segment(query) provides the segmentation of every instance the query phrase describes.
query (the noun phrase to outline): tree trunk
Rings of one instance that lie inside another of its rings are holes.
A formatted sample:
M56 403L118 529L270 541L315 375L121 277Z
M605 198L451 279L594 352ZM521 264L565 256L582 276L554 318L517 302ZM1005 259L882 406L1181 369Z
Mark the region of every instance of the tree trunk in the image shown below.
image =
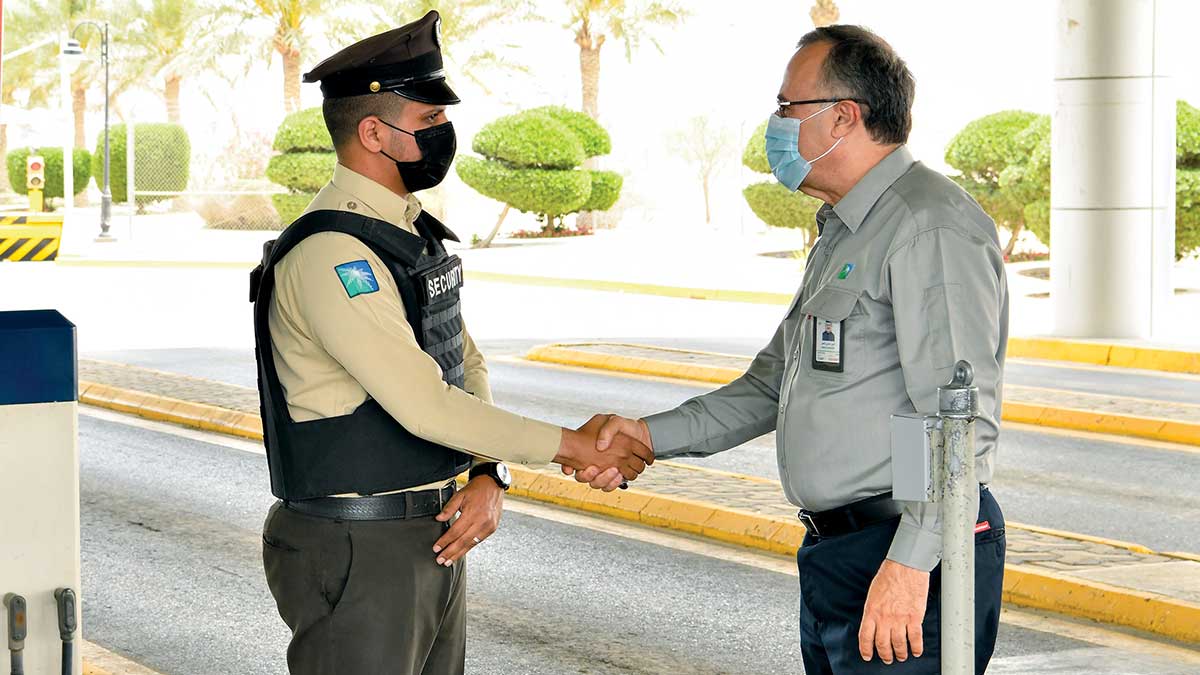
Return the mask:
M0 192L7 193L11 192L11 186L7 169L7 151L8 149L7 124L0 123Z
M505 219L511 207L506 203L493 229L487 238L472 248L488 248L492 243L494 239L498 234Z
M301 55L299 50L293 49L287 49L282 52L284 72L284 88L285 110L289 115L299 110L300 104L301 67L300 62Z
M702 179L703 183L703 190L705 210L706 224L711 224L710 195L709 178L706 174Z
M1003 252L1004 259L1007 260L1012 254L1019 238L1024 228L1024 222L1019 222L1013 227L1010 239Z
M175 73L171 73L167 75L165 83L164 96L167 112L168 121L173 124L180 124L181 117L180 108L181 76Z
M581 27L577 32L575 40L580 49L581 86L582 90L582 110L594 119L598 119L598 103L600 72L600 51L605 39L605 35L592 35L589 22L585 19Z
M74 80L72 84L73 110L74 115L75 135L74 143L76 148L90 149L91 145L87 141L85 129L85 123L87 83L82 80Z
M821 27L836 24L840 18L840 13L833 0L817 0L809 13L815 27Z

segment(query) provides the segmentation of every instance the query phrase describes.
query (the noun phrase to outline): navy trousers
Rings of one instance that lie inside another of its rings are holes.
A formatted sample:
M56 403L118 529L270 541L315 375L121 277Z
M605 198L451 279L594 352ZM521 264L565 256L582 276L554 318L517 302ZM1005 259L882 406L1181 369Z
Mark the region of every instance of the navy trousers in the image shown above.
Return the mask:
M806 675L882 674L889 675L935 674L940 672L940 566L932 571L926 613L922 626L924 649L923 656L886 666L876 655L871 662L864 662L858 650L858 633L869 587L886 556L899 522L896 518L844 536L820 538L809 533L797 554L800 588L800 621L802 653ZM981 487L979 523L987 522L987 530L975 534L975 634L976 674L983 675L993 652L999 624L1005 551L1004 516L989 489Z

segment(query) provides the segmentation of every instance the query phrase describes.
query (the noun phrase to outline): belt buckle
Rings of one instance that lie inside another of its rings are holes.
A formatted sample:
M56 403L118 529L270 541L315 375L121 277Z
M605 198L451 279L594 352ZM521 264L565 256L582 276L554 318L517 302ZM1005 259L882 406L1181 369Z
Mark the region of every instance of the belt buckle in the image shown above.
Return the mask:
M817 537L822 537L809 511L802 510L798 513L798 517L807 530Z

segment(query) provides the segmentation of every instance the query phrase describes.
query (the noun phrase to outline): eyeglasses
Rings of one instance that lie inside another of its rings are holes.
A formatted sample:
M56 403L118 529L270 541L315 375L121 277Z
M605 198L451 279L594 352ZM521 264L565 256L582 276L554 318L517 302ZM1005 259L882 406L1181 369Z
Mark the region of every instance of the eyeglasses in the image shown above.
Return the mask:
M787 101L781 100L777 102L778 107L775 115L781 117L786 117L787 108L794 105L798 105L818 103L837 103L843 101L853 101L862 105L871 105L865 100L853 98L820 98L818 99L812 99L792 101Z

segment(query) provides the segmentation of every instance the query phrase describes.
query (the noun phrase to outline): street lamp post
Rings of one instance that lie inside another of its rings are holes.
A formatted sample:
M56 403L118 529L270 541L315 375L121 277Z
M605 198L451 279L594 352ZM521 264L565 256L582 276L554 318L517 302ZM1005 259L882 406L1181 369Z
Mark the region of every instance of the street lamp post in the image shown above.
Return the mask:
M101 36L101 58L104 69L105 80L104 93L104 145L103 186L101 206L101 233L95 241L102 242L116 241L114 237L109 234L112 202L110 183L110 142L109 137L110 123L109 100L109 24L106 22L102 24L90 21L84 21L77 25L72 33L64 54L83 54L75 37L81 27L88 26L95 27ZM64 158L64 162L73 161L73 158Z

